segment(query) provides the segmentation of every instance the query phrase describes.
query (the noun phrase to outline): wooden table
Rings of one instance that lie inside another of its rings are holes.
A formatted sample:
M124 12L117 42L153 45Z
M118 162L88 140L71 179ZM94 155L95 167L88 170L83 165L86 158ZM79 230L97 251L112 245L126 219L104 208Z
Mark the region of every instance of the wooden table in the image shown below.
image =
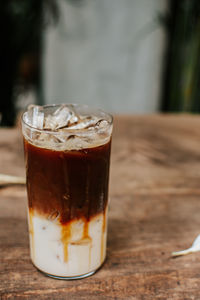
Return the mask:
M189 247L195 238L200 232L200 117L185 115L153 115L151 116L121 116L115 118L115 129L113 139L110 191L110 202L107 259L103 267L94 275L86 279L74 281L65 281L48 278L36 270L30 262L26 215L26 192L24 186L4 187L0 189L0 299L131 299L200 299L200 252L175 259L171 258L171 252ZM20 132L16 129L0 129L0 173L19 175L24 175L24 169L22 145Z

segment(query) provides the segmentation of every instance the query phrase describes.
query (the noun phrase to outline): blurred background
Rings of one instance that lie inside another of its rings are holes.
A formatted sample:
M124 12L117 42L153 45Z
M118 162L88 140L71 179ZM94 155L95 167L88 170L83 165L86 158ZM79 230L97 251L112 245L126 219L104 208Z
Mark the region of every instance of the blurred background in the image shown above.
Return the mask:
M99 107L112 113L127 113L142 114L160 112L200 112L200 0L195 0L27 0L0 0L0 32L1 36L0 53L0 126L13 126L16 121L17 114L30 103L41 104L70 102L83 103Z

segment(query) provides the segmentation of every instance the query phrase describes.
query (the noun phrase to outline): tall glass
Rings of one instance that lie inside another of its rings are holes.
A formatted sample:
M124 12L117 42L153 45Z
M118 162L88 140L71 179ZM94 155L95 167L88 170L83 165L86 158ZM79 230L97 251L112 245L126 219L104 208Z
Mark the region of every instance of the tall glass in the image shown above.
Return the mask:
M110 156L112 128L112 116L100 110L92 109L85 105L63 105L33 106L22 115L22 129L24 140L24 146L27 182L28 206L28 216L31 258L33 263L39 270L52 277L64 279L73 279L86 277L93 274L104 262L106 255L107 223L108 191ZM65 115L62 111L69 110L69 114Z

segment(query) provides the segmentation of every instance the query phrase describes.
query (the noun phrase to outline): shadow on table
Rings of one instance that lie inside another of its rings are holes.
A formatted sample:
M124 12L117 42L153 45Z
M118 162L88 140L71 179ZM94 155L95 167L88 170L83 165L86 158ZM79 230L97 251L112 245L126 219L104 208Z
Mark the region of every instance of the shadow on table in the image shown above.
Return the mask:
M130 251L130 247L133 241L132 241L134 234L134 228L133 223L129 222L128 220L122 219L121 220L117 219L110 219L108 225L108 240L107 244L108 250L108 256L112 255L112 253L115 253L119 251L125 251L123 250L129 249Z

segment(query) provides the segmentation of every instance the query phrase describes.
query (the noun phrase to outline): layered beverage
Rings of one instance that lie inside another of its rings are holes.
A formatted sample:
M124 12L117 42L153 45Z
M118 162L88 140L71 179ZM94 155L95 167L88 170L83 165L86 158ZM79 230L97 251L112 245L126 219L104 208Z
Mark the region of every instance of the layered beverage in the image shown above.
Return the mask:
M82 105L63 105L48 106L31 106L24 114L22 118L22 126L24 141L27 181L28 205L28 215L31 257L33 264L40 270L51 276L61 278L79 278L91 275L101 266L105 259L106 253L107 219L109 170L112 127L112 116L99 110L92 110Z

